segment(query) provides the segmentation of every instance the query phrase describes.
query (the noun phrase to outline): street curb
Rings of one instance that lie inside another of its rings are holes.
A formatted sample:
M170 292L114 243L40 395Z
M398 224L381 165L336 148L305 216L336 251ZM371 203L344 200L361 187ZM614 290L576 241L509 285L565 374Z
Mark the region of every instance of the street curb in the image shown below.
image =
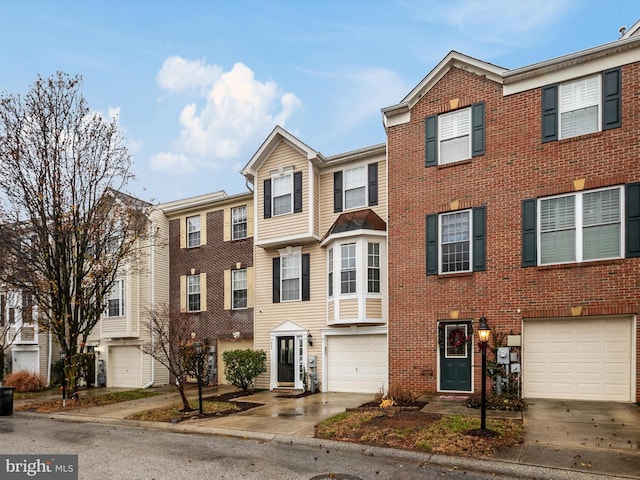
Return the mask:
M636 480L640 477L631 477L612 474L602 474L550 467L485 458L475 458L457 457L370 446L361 444L289 435L265 433L207 426L199 426L192 424L175 424L104 417L86 416L79 414L53 413L49 414L39 414L31 412L13 412L17 416L35 418L45 417L57 421L79 423L93 423L111 426L117 426L195 435L223 436L286 445L326 450L328 454L329 449L362 455L405 460L424 464L437 465L457 470L468 470L522 477L538 480L574 480L579 479L590 480L630 479Z

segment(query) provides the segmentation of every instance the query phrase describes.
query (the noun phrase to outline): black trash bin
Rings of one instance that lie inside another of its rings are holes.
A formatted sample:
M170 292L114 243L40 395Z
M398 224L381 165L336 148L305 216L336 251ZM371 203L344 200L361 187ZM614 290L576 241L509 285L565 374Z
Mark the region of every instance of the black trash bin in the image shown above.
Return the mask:
M14 387L0 387L0 416L7 416L12 415L13 411L13 399Z

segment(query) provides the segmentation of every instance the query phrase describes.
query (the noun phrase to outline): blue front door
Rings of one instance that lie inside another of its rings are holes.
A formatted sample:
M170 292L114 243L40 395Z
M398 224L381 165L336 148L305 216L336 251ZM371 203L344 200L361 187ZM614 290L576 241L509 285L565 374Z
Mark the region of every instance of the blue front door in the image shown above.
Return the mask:
M439 390L444 391L450 391L471 392L471 357L472 353L471 330L471 322L440 323L439 345L440 355L440 383Z

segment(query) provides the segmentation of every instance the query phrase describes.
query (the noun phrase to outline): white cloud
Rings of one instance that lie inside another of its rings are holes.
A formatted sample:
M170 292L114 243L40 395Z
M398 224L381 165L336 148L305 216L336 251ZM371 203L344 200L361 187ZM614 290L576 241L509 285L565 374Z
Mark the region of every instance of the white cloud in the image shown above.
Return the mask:
M207 65L204 60L196 60L190 61L177 56L171 56L165 60L157 76L158 85L163 89L171 93L182 93L208 87L216 81L223 72L221 68L216 65Z
M151 168L155 170L168 171L175 173L183 174L190 173L194 171L193 167L189 163L188 158L183 154L167 152L163 152L155 155L151 158Z
M247 149L259 144L265 134L277 124L284 126L287 121L301 106L301 101L292 93L285 92L273 81L262 82L256 79L253 70L241 63L236 63L231 70L224 72L217 65L208 65L201 61L189 61L176 56L165 61L158 75L158 85L171 93L180 93L200 86L200 94L195 101L184 106L179 116L181 131L175 142L173 152L158 155L151 161L155 169L167 169L203 166L214 169L233 160L246 162Z

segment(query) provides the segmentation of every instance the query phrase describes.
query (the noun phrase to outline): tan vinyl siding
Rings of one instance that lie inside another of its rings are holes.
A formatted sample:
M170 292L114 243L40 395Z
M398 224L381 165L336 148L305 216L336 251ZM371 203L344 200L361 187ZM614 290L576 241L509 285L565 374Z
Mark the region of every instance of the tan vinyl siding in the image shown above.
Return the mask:
M366 319L383 319L382 310L382 298L366 298Z
M255 269L255 299L254 346L256 350L261 349L267 352L267 363L268 371L257 379L257 388L270 388L270 332L278 326L287 320L295 323L312 334L315 341L313 347L307 346L307 355L317 355L318 361L318 378L322 378L321 351L322 346L320 329L326 327L326 259L324 250L315 244L314 246L304 247L302 253L310 253L310 301L285 302L274 304L272 300L272 258L279 255L277 250L266 250L259 248L255 249L254 263Z
M344 300L340 300L339 309L340 320L353 319L357 319L359 314L358 305L358 299L348 299Z
M341 169L336 169L325 172L321 175L320 184L320 230L322 236L326 233L333 223L342 212L334 213L333 194L333 183L334 171L345 170L358 166L354 164L347 164ZM386 200L387 196L386 175L386 163L383 159L378 162L378 205L369 207L363 205L362 209L370 208L386 222L387 220L387 209ZM367 165L374 162L374 159L361 165Z
M224 370L223 353L227 351L253 349L253 342L250 340L229 340L227 341L219 340L218 343L217 359L218 377L218 385L226 385L231 383L225 378Z
M328 304L328 322L333 322L335 318L335 305L334 301L329 301Z
M305 156L283 142L274 151L272 155L262 166L258 175L256 186L259 192L258 215L259 227L258 242L279 237L305 234L309 232L309 163ZM264 180L271 178L271 172L276 171L280 167L284 168L293 167L293 172L302 172L302 201L303 211L299 213L293 213L264 219Z

